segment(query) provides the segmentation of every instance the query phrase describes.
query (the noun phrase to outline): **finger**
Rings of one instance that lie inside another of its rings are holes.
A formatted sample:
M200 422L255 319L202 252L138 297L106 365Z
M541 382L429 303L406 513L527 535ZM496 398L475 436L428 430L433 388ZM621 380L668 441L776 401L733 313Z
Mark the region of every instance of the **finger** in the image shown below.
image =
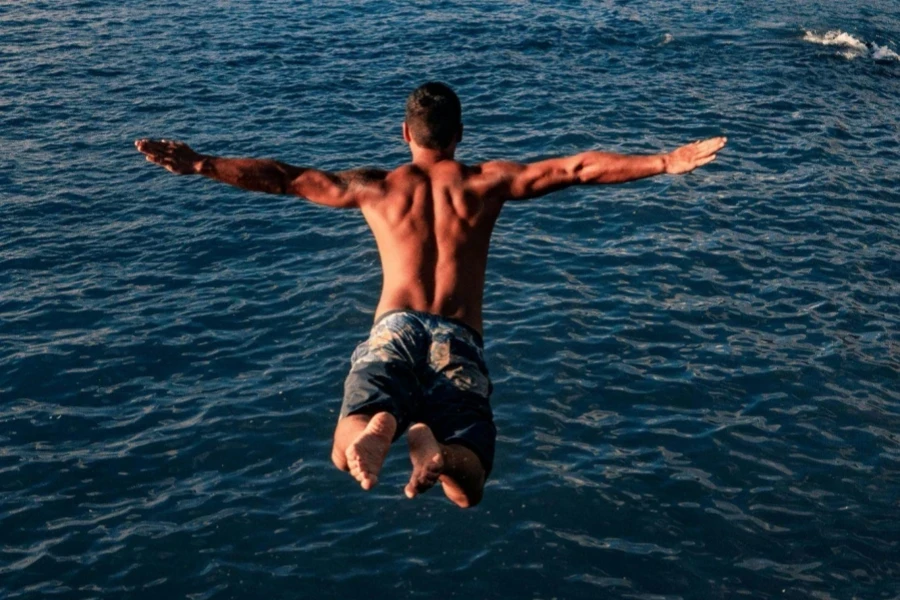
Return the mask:
M723 146L718 139L709 139L711 140L706 140L697 146L695 157L698 158L704 158L719 151Z
M727 142L727 138L723 137L715 137L704 141L704 149L712 149L713 152L717 152L719 150L724 147Z
M702 166L711 162L716 159L717 155L713 154L709 156L699 160L696 164L697 167Z
M164 149L159 142L152 140L141 140L138 148L141 152L146 153L158 153Z
M146 158L147 161L161 166L168 169L169 167L164 160L156 156L151 155L147 155Z
M712 138L703 141L698 145L698 149L704 152L713 152L722 147L721 138Z

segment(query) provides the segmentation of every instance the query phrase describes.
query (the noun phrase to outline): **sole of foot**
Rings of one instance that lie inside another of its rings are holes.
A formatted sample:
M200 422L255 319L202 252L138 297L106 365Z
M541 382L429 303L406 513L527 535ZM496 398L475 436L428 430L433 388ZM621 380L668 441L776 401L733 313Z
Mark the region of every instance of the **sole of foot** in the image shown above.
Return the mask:
M410 456L413 468L410 480L404 490L406 497L412 498L426 491L435 485L443 471L444 467L443 453L440 445L429 428L422 423L411 426L407 434Z
M381 412L372 417L364 430L346 449L346 456L350 474L359 482L362 489L367 491L373 488L378 482L378 476L391 444L397 426L395 418L387 412Z

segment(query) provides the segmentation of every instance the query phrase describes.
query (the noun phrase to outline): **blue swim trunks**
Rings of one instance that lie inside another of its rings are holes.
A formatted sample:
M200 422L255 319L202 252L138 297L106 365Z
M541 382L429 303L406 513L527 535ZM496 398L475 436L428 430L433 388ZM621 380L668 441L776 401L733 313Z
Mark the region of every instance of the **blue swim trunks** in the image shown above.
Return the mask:
M351 368L346 380L341 417L356 414L373 414L386 410L398 420L396 439L412 424L420 422L428 425L439 442L445 444L459 444L472 450L480 459L487 475L492 470L496 431L489 402L492 386L484 359L482 339L478 332L462 322L424 312L401 310L384 313L372 327L369 338L357 346L351 358Z

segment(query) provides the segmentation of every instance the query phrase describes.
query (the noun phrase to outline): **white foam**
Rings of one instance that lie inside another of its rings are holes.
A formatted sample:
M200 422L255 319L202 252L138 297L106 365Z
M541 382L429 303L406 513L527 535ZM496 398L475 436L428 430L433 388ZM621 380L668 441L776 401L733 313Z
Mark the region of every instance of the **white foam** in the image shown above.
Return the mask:
M860 40L845 32L837 30L833 30L821 35L811 31L806 31L802 40L828 46L839 46L844 49L838 54L849 60L869 54L869 47L865 42Z
M661 43L664 45L669 43L673 41L674 40L674 36L670 33L666 33L663 38Z
M828 46L837 46L842 49L837 53L846 59L851 60L861 56L871 56L872 60L881 61L900 60L900 54L886 46L880 46L874 43L868 43L840 30L833 30L820 34L807 30L802 40Z
M858 39L847 33L837 30L832 30L820 35L810 31L805 31L804 41L807 41L824 45L836 45L843 46L863 52L869 51L866 43Z
M875 60L896 60L900 61L900 55L889 48L875 44L873 44L873 53L872 58Z

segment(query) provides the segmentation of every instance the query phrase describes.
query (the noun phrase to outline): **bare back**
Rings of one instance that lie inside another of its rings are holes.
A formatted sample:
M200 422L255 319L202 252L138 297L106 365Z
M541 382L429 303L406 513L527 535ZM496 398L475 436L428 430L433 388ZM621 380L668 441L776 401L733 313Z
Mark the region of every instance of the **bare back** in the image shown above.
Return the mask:
M686 144L669 153L653 155L623 155L592 151L525 164L497 160L470 167L453 160L456 143L443 150L422 149L410 136L406 123L403 136L410 146L414 162L388 172L376 169L357 169L334 173L262 159L216 157L198 154L184 143L161 140L136 140L136 147L152 161L177 174L198 174L249 190L299 196L328 207L361 209L374 235L381 258L384 281L376 316L390 310L413 309L460 320L482 332L482 298L490 236L505 201L533 199L572 185L621 183L662 174L683 174L712 161L727 140L721 137Z
M376 239L383 270L383 288L375 316L391 310L412 309L458 319L478 330L482 331L482 302L487 258L491 232L502 207L502 202L485 198L473 185L480 169L472 169L452 160L444 160L429 166L405 165L386 175L381 194L370 196L359 205Z

